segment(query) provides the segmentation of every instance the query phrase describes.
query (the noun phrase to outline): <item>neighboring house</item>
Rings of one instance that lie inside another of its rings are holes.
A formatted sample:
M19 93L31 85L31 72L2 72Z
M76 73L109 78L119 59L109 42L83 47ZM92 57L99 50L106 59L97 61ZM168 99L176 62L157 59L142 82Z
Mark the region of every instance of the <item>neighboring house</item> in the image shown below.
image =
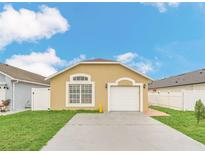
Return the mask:
M185 110L193 110L196 100L201 99L205 102L205 69L202 69L186 73L179 75L166 78L159 80L154 81L150 83L149 84L149 102L153 104L158 104L168 106Z
M68 109L98 109L101 103L104 111L143 111L147 110L148 104L148 81L151 79L145 75L136 71L121 63L116 61L101 59L94 59L80 62L61 71L47 78L47 81L49 78L51 85L51 109L55 110Z
M10 110L22 110L28 107L31 107L31 88L38 88L45 87L49 87L49 81L44 81L45 77L14 67L6 64L0 64L0 100L10 99L11 101L11 103L9 107Z
M149 91L152 92L178 92L184 90L205 90L205 69L201 69L196 71L186 73L179 75L166 78L159 80L154 81L150 83L149 84Z

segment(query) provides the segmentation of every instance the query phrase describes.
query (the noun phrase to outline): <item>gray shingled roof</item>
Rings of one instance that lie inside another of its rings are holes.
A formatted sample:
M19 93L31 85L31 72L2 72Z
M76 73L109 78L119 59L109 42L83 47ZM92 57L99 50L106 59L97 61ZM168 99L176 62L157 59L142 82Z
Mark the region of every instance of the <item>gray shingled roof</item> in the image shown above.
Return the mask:
M31 82L34 82L42 84L49 84L49 81L43 80L46 78L42 76L28 71L24 70L21 69L7 64L0 64L0 72L2 72L15 79L19 80L23 80Z
M202 69L198 70L191 72L186 73L179 75L166 78L159 80L154 81L151 83L149 83L149 89L151 89L167 87L179 86L186 85L194 84L205 83L205 69Z

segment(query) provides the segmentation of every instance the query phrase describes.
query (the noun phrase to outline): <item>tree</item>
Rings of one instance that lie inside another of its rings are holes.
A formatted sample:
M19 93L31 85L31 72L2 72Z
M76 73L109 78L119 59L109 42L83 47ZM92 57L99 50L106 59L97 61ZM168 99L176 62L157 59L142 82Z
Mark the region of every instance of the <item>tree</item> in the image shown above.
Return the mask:
M205 108L203 103L202 103L201 99L200 99L196 101L195 108L195 115L197 119L197 124L199 124L199 121L203 119L204 119L205 115L204 117L204 113L205 109L203 108Z

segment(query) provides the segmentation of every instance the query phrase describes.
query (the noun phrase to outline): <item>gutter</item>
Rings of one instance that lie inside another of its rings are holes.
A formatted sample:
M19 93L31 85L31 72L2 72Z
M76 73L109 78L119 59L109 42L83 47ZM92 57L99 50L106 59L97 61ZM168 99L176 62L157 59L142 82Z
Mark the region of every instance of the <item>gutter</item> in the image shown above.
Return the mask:
M42 83L36 82L25 80L18 79L14 78L7 74L1 71L0 70L0 74L2 74L6 76L12 80L12 81L16 81L21 82L33 84L45 86L50 86L50 84ZM45 79L44 78L44 80L45 80Z
M12 82L12 110L15 110L15 84L19 82L20 81L16 80Z
M22 82L27 83L39 85L46 86L50 87L50 84L47 84L35 82L24 80L18 80L18 82Z

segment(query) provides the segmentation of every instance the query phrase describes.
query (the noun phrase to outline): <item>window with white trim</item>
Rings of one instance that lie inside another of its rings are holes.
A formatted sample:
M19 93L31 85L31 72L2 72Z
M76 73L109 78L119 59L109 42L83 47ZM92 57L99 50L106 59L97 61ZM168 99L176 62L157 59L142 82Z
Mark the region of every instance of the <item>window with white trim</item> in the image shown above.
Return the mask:
M93 105L94 103L94 82L92 82L90 76L85 74L75 74L70 76L70 82L68 82L68 89L67 93L68 99L68 105L75 106L80 106Z
M77 77L73 77L73 81L88 81L88 77L84 76L75 76Z

